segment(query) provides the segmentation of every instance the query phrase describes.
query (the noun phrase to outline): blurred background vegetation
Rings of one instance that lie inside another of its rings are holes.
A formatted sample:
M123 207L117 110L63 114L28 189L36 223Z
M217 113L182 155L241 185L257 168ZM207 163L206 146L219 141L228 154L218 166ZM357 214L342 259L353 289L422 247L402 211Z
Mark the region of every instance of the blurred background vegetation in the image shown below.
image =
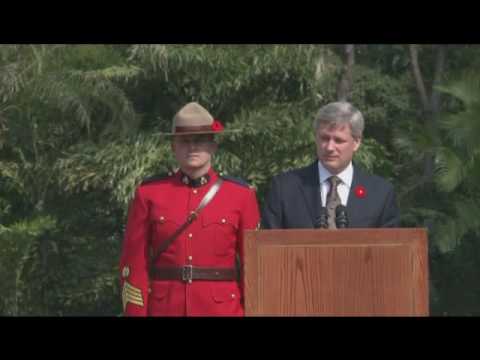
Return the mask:
M480 64L480 47L476 45L178 45L38 45L0 45L0 315L25 316L116 316L122 313L117 268L128 207L135 187L145 177L163 173L174 166L168 140L157 133L170 129L172 116L185 102L198 101L227 126L242 129L241 133L222 136L220 150L215 159L216 169L245 179L258 188L258 199L262 201L271 176L287 169L306 165L315 159L312 120L318 108L331 101L347 98L364 113L366 120L365 140L355 160L369 170L390 179L397 188L404 226L429 228L431 315L480 315L480 201L480 77L477 70Z

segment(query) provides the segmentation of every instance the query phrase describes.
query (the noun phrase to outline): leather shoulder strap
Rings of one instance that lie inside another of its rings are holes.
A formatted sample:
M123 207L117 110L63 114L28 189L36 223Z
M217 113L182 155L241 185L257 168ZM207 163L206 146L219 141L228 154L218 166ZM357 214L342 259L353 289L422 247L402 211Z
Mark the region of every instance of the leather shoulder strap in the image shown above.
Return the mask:
M168 238L157 248L151 257L150 262L152 265L160 254L166 250L170 245L193 221L197 219L199 214L201 210L207 206L211 201L219 190L223 182L222 178L218 178L218 179L205 195L198 206L187 218L186 222L183 224Z

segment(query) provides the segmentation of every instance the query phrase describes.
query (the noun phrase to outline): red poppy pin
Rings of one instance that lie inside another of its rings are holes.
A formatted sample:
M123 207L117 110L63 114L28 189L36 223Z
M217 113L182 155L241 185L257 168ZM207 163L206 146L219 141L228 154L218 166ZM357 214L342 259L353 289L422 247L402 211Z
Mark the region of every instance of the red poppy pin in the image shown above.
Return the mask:
M354 188L355 195L359 198L365 198L366 194L366 190L364 186L360 185L359 185Z
M211 129L215 132L220 132L224 130L224 128L220 121L215 119L211 126Z

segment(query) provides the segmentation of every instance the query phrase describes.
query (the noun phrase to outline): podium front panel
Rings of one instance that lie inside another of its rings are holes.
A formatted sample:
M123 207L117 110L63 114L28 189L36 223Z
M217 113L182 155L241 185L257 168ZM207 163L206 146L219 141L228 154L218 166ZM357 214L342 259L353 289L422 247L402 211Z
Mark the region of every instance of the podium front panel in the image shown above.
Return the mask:
M248 231L245 236L245 255L244 270L246 315L284 316L309 316L314 315L337 316L369 316L374 315L385 316L428 315L428 281L427 238L425 229L344 229L340 230L272 230Z

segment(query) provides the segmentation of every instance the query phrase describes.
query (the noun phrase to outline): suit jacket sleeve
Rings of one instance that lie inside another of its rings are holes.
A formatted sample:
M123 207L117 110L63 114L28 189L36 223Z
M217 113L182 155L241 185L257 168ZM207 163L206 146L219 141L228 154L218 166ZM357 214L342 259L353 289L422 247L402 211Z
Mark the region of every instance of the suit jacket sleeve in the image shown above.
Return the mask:
M271 182L270 189L267 194L263 208L262 215L262 228L267 229L279 229L283 228L282 196L281 185L279 177L274 177Z
M400 227L400 215L395 192L393 186L391 186L388 192L386 197L385 204L380 221L379 227Z
M148 269L148 255L150 232L148 207L145 200L142 195L141 188L136 191L135 196L130 206L121 257L120 264L120 270L123 308L125 316L146 316L148 307L148 290L149 286Z

